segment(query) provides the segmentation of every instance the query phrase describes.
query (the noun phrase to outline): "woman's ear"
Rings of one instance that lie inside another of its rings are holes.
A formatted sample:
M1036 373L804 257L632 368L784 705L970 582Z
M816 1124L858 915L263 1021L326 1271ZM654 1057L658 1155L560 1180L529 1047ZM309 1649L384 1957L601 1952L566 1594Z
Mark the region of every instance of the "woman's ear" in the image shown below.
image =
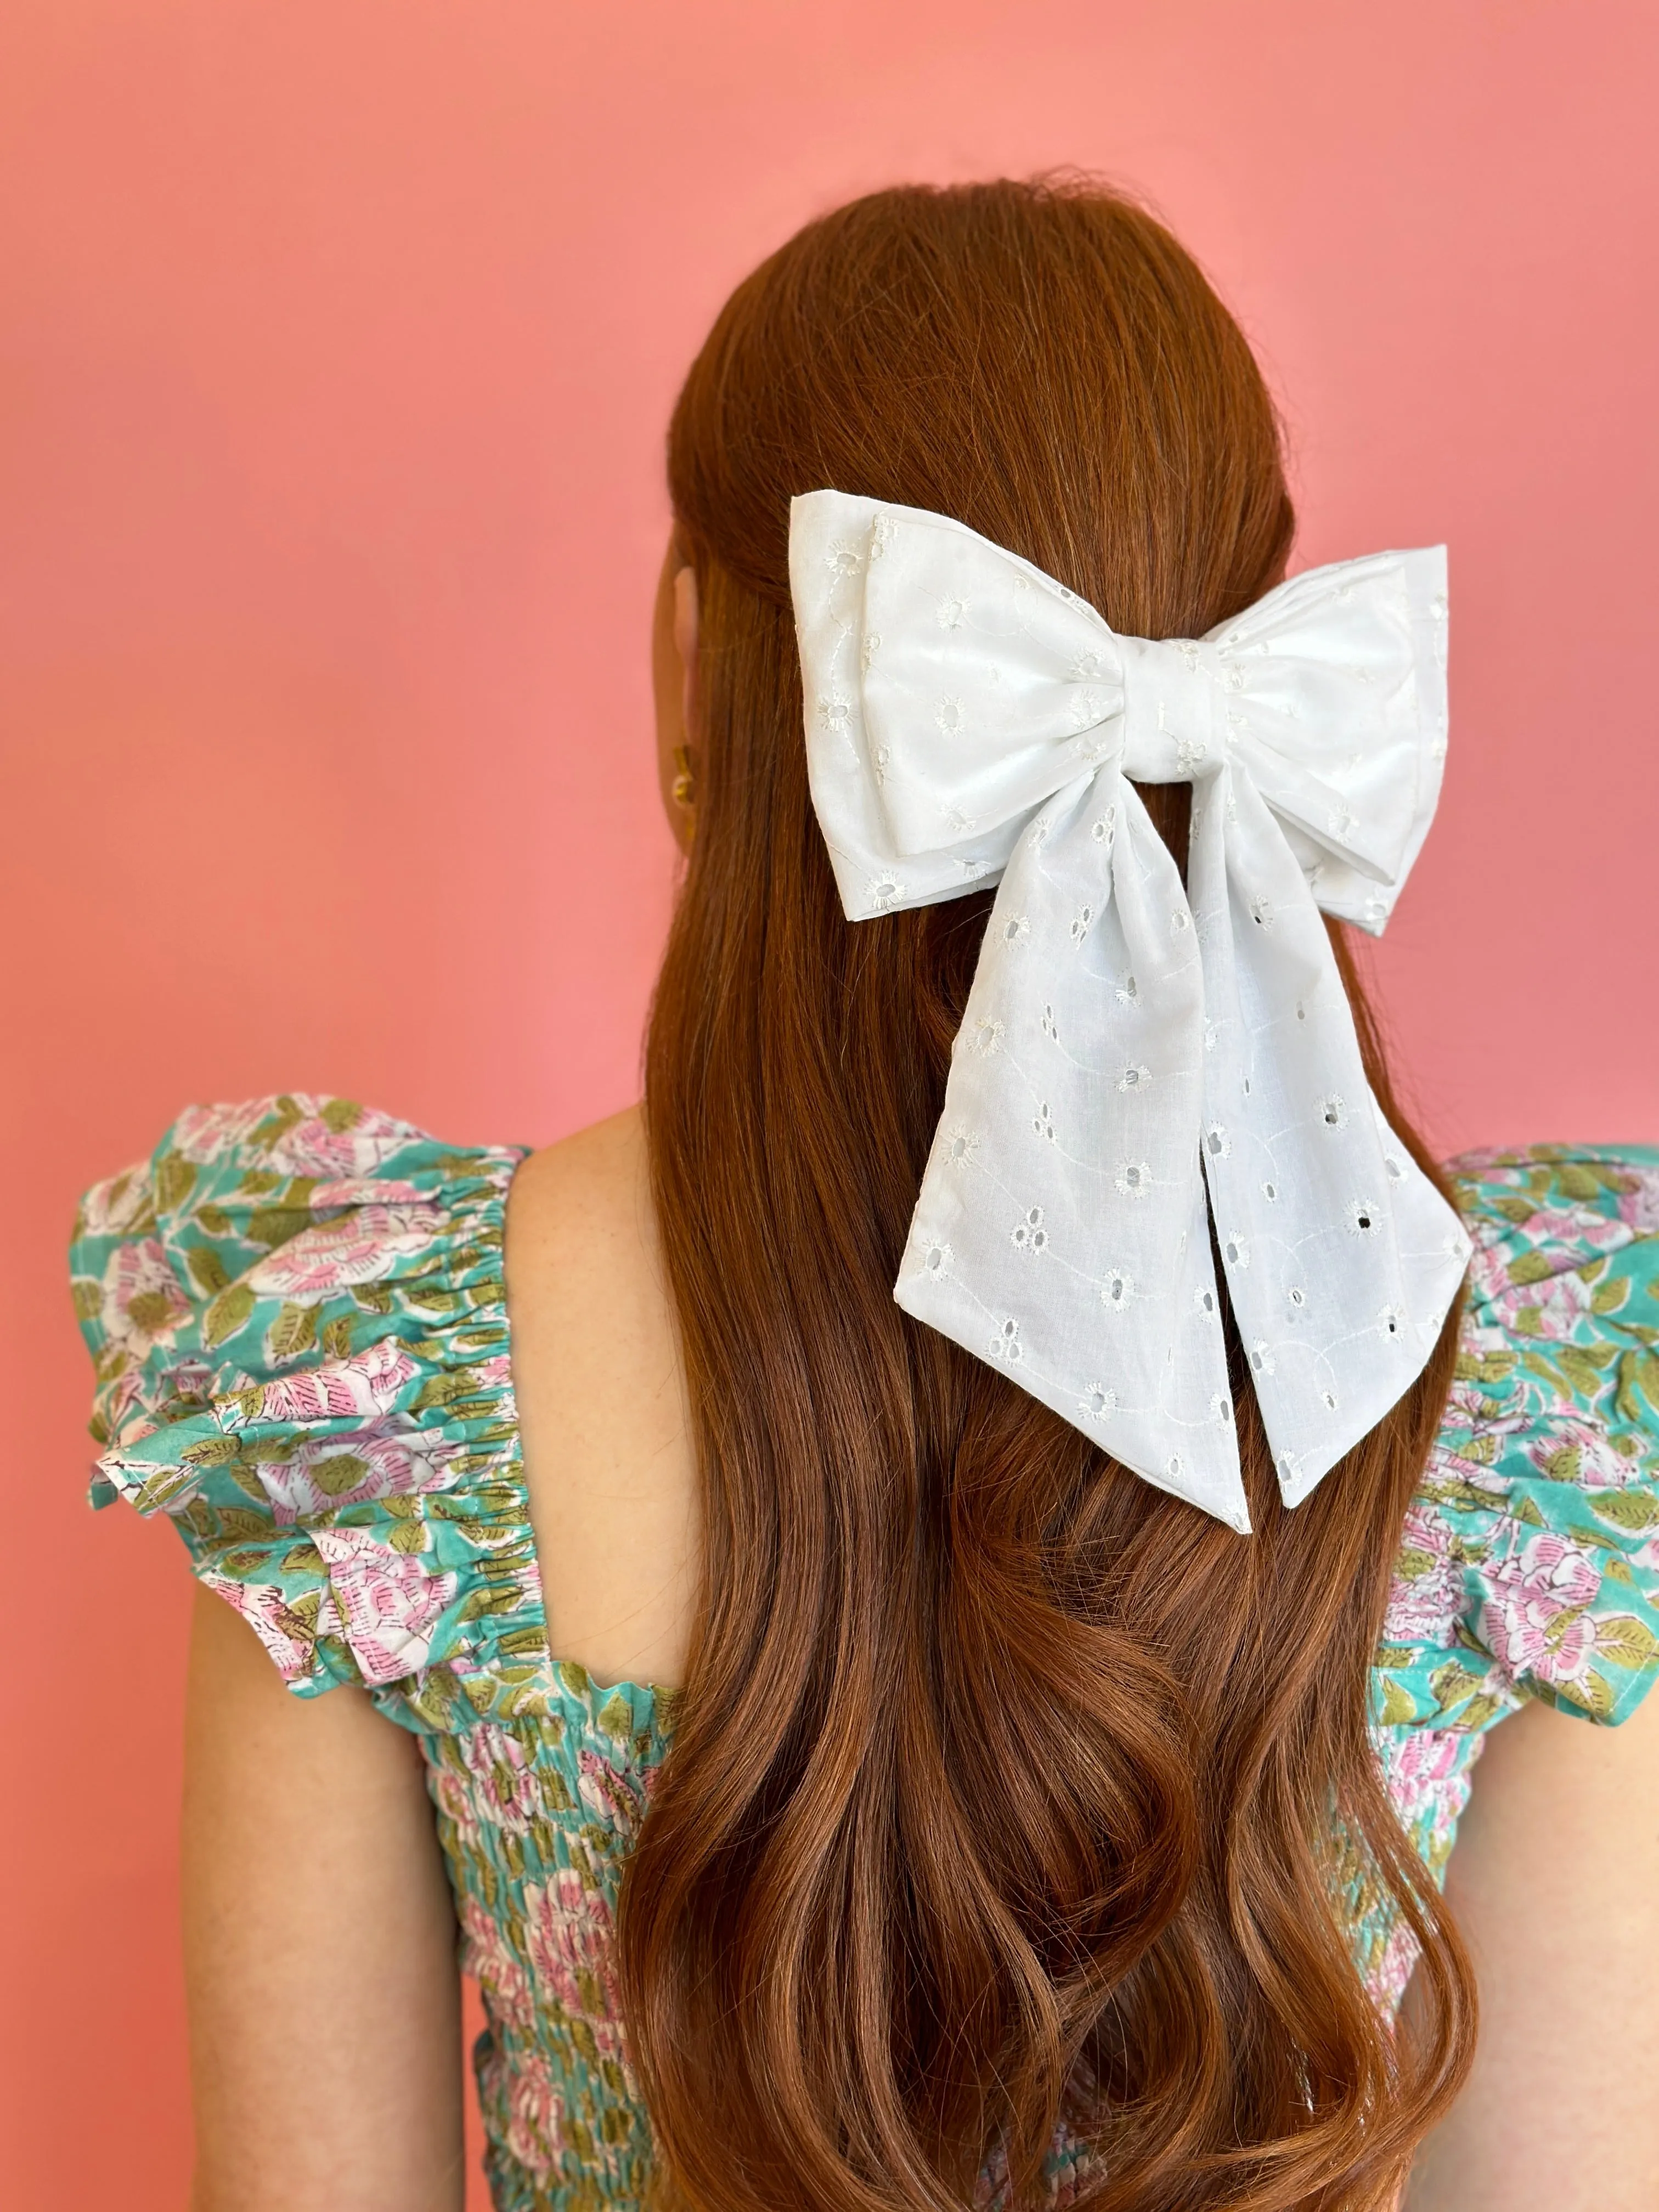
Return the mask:
M653 624L653 671L659 790L672 831L682 850L689 849L695 822L696 768L698 610L696 573L671 537L659 576Z
M698 654L698 592L696 570L689 562L678 569L674 577L673 640L682 668L682 722L687 745L695 744L697 728L696 684Z

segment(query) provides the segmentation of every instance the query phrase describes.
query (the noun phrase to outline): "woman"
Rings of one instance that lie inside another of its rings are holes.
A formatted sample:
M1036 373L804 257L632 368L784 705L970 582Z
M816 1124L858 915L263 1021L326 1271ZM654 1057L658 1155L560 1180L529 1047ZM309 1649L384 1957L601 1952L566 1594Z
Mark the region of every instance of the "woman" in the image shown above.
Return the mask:
M1097 188L1002 185L876 194L805 229L738 289L690 372L669 438L674 526L653 635L663 795L689 860L648 1030L645 1104L537 1155L451 1148L356 1104L295 1097L186 1112L148 1164L88 1195L75 1266L100 1379L99 1493L175 1519L202 1581L191 1673L185 1884L201 2212L396 2212L462 2202L455 1931L490 2019L477 2063L497 2207L896 2208L1076 2203L1144 2212L1389 2206L1431 2129L1414 2204L1634 2206L1659 2157L1653 2074L1659 1735L1565 1726L1632 1714L1654 1673L1659 1500L1659 1154L1547 1148L1437 1170L1402 1113L1339 922L1326 939L1312 900L1378 926L1432 811L1440 742L1436 556L1378 556L1279 592L1293 534L1273 408L1245 343L1189 258L1145 213ZM1271 1229L1322 1123L1376 1175L1297 1243ZM1472 1955L1439 1894L1475 1755L1501 1719L1458 1868L1486 2005L1478 2064ZM1345 1334L1297 1305L1364 1286L1386 1237L1413 1287ZM1304 1129L1263 1135L1297 1059L1349 1070ZM1008 733L1039 693L1067 708L1021 752ZM1297 716L1335 788L1297 782ZM1005 1160L1042 1196L995 1215ZM1089 1126L1070 1144L1060 1085L1075 1079ZM1295 1407L1299 1372L1343 1378ZM1019 1086L1051 1050L1054 1096Z

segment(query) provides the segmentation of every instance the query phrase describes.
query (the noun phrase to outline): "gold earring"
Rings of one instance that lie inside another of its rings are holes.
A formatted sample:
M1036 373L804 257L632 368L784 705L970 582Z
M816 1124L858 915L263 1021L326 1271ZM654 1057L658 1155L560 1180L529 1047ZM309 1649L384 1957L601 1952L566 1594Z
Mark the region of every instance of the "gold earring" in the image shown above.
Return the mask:
M692 750L685 745L673 748L672 757L676 772L671 787L671 794L676 805L694 819L688 825L688 836L694 826L696 801L696 775Z

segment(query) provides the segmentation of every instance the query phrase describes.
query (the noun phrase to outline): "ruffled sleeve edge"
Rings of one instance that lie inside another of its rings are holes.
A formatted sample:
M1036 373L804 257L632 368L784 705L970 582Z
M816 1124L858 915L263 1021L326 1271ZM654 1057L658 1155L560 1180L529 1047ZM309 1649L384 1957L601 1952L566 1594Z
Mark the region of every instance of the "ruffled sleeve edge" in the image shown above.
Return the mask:
M235 1106L188 1109L143 1168L97 1187L83 1202L72 1256L78 1311L100 1376L92 1503L123 1499L179 1527L198 1577L247 1619L295 1694L356 1683L408 1726L452 1728L544 1710L556 1695L519 1445L503 1278L505 1200L523 1150L443 1146L410 1125L339 1100L292 1094Z

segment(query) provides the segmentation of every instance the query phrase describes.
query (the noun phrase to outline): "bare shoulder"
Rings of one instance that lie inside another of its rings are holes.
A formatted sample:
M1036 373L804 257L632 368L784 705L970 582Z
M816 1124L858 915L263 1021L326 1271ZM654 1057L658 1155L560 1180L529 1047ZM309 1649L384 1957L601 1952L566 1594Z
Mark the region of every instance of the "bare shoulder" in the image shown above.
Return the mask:
M515 1176L508 1206L506 1264L515 1384L532 1512L556 1656L581 1662L599 1679L678 1683L683 1670L694 1552L694 1479L675 1318L662 1269L650 1193L642 1112L635 1107L533 1155Z
M1449 1869L1448 1894L1472 1948L1481 1996L1480 2037L1474 2075L1458 2106L1422 2151L1407 2205L1417 2212L1595 2212L1659 2202L1659 2021L1651 1997L1659 1979L1659 1695L1651 1695L1626 1723L1608 1729L1533 1705L1495 1729L1474 1771L1472 1800Z
M514 1236L520 1242L570 1231L580 1218L591 1227L603 1216L632 1215L638 1202L647 1199L646 1145L642 1109L636 1104L536 1152L519 1169L512 1188L510 1220Z

